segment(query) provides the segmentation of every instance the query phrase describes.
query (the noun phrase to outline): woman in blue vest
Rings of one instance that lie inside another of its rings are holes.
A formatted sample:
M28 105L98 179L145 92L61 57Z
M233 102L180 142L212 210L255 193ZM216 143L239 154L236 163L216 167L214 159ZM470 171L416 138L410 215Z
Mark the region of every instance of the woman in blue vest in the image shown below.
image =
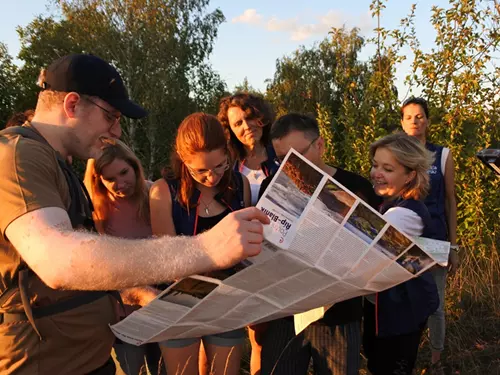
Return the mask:
M435 239L449 241L451 245L448 269L437 265L432 271L437 286L440 299L440 306L429 319L428 325L432 352L431 365L431 371L436 374L442 373L441 354L444 348L445 334L445 314L444 310L446 278L447 272L454 273L459 265L457 238L457 207L455 193L454 168L453 156L448 148L436 145L426 141L429 125L429 111L427 103L424 99L411 97L402 104L401 111L401 122L403 129L407 134L416 138L429 150L435 153L435 160L428 172L430 177L431 190L424 201L430 213L436 233Z
M172 172L153 184L150 194L151 225L154 235L196 235L213 227L229 213L250 205L250 187L247 179L239 173L231 170L231 160L225 131L215 116L202 113L194 113L183 120L178 129L172 161ZM245 336L244 328L234 331L197 338L170 340L160 344L166 365L168 374L182 373L188 375L199 373L199 362L200 342L203 341L211 374L238 375Z
M219 109L218 118L230 136L230 149L235 161L234 170L239 172L248 178L251 189L251 204L254 205L258 202L260 186L264 179L278 170L279 165L276 161L276 155L269 138L270 129L275 117L271 104L259 96L247 93L240 93L221 99ZM262 337L267 327L267 323L247 327L251 344L250 373L259 375L261 366Z
M364 331L363 342L366 356L368 360L368 368L373 375L412 374L417 355L420 339L428 318L438 308L439 300L433 276L428 272L424 272L419 276L382 292L367 297L365 303ZM427 171L432 163L432 153L425 149L419 141L403 133L388 135L369 146L372 165L370 176L376 193L384 199L379 211L385 219L402 232L411 236L433 237L431 218L423 200L429 189L429 178Z

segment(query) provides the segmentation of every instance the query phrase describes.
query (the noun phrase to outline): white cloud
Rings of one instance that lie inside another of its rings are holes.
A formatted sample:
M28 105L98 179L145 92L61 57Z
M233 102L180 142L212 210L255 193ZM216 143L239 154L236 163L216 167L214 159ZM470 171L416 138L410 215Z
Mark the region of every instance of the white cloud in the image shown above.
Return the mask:
M359 27L362 33L372 28L372 20L368 13L355 16L348 15L336 10L329 10L326 14L313 16L315 23L309 23L302 21L299 16L293 18L283 19L276 17L266 17L258 13L256 9L247 9L239 16L232 19L232 23L239 23L250 24L264 29L270 32L279 32L288 34L289 39L295 41L303 41L317 35L325 36L334 27Z
M292 19L288 19L282 20L276 17L271 17L266 23L266 28L268 31L275 32L293 32L298 26L298 19L296 18Z
M256 11L256 9L247 9L241 15L236 17L232 19L232 23L242 23L247 24L258 25L262 22L263 16Z

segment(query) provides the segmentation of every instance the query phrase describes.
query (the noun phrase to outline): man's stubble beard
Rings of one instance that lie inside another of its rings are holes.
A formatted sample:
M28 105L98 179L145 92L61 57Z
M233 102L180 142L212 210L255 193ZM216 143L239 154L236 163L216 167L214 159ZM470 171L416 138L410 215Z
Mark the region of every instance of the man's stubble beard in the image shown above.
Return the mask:
M67 136L68 139L67 144L68 154L81 160L95 159L99 158L102 154L102 143L100 139L96 141L89 145L85 145L81 138L73 129Z

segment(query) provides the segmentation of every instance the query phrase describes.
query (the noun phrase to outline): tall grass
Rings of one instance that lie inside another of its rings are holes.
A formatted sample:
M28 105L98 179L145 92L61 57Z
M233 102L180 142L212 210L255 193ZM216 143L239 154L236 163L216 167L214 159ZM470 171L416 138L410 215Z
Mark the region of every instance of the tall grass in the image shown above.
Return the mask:
M444 356L444 360L448 365L450 374L473 375L491 375L500 374L500 260L496 247L488 254L479 254L467 248L463 254L462 264L457 274L448 279L446 303L447 332ZM423 342L419 364L422 364L431 357L427 343Z

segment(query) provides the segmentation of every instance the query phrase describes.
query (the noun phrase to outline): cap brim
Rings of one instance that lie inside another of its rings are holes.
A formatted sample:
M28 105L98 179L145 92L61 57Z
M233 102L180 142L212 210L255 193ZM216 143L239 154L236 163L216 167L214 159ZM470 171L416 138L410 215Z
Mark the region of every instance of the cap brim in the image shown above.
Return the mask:
M142 107L128 99L115 99L113 100L107 100L107 102L120 112L123 116L134 119L140 119L146 117L149 113Z

